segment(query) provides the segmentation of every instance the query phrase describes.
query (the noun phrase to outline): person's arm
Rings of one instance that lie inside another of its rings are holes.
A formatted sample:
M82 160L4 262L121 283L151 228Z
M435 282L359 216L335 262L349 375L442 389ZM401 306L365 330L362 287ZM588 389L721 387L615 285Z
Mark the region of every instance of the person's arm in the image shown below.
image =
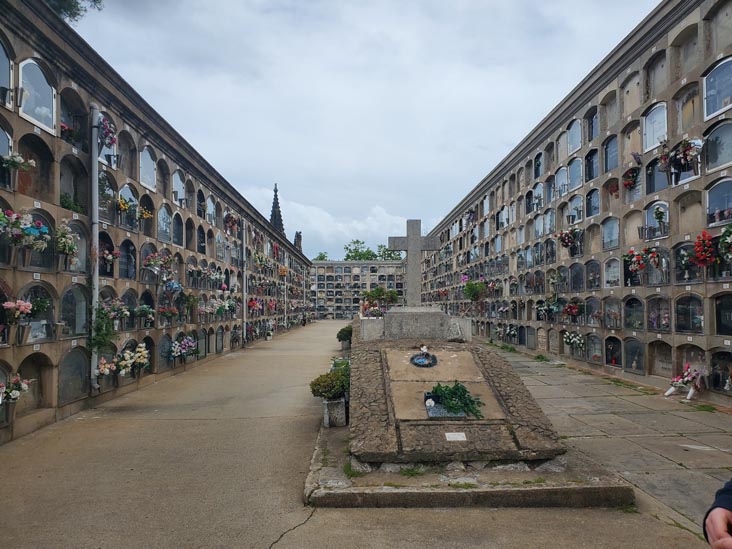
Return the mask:
M712 505L705 515L703 523L703 529L706 540L711 543L726 537L732 539L732 536L729 531L732 526L732 480L726 482L722 488L716 492L714 501Z

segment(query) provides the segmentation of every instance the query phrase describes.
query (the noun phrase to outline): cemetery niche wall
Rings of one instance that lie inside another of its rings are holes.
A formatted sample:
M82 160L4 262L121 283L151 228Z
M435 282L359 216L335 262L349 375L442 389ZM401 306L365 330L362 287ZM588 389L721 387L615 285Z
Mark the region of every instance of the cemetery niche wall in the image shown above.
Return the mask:
M0 303L23 301L33 307L30 313L7 307L0 309L0 383L7 384L16 372L33 382L17 403L0 404L0 444L83 409L191 367L202 360L243 347L246 342L297 325L309 306L305 300L305 285L310 263L279 227L274 227L60 18L43 3L5 2L0 17L0 208L4 213L0 220ZM91 341L94 271L98 274L99 309L109 320L110 334L104 341ZM95 251L92 219L99 218L99 249ZM100 133L96 143L91 140L94 125ZM98 197L98 212L92 212L94 194ZM92 118L92 106L99 107L99 118ZM92 350L96 348L100 361L93 364ZM11 232L22 225L22 233Z

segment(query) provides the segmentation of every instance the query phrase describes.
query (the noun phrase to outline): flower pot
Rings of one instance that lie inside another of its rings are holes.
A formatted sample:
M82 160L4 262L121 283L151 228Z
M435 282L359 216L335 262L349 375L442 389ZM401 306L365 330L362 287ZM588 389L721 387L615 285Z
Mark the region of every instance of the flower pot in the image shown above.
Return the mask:
M19 173L18 175L19 170L17 169L10 169L9 172L9 190L14 191L16 191L18 187L18 179Z
M5 345L15 345L17 342L17 324L10 324L5 332L6 336Z
M333 427L341 427L347 425L347 418L345 397L341 397L340 399L328 400L323 398L323 425L328 428Z
M68 262L68 256L67 254L59 253L57 259L57 270L58 272L62 272L67 270Z
M665 398L666 397L676 394L678 391L678 387L674 386L671 386L664 394Z
M687 400L692 400L696 394L697 391L696 390L694 386L690 387L689 391L686 397Z
M30 324L17 324L17 338L16 343L20 345L27 343L27 340L30 334Z

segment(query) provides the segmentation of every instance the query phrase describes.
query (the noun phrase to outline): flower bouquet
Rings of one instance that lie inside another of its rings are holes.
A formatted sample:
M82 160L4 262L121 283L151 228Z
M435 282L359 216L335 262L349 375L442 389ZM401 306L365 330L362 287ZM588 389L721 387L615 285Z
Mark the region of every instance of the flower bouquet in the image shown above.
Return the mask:
M29 302L21 300L14 301L7 301L2 304L6 312L6 317L8 324L16 324L30 319L32 310L32 304Z
M568 345L570 348L580 350L578 351L583 351L585 347L585 341L583 336L577 332L565 332L563 338L564 344Z
M179 312L177 307L172 306L166 307L168 306L160 306L158 309L158 314L163 317L167 318L171 318L175 316L178 316Z
M713 243L711 235L704 230L697 238L694 248L694 253L693 262L700 267L707 267L715 264L718 260L716 253L715 247Z
M108 361L103 357L100 357L97 369L95 371L95 376L102 376L111 375L117 372L118 368L117 364L118 362L117 356Z
M565 248L569 248L577 244L578 240L582 233L581 229L575 227L569 229L565 231L559 231L559 233L555 235L558 239L561 246Z
M99 126L98 139L101 146L105 148L112 148L117 142L116 133L116 129L113 123L106 117L100 114L99 121Z
M631 190L637 185L640 172L639 168L635 167L627 169L624 173L622 177L623 181L623 185L626 190Z
M729 264L732 263L732 225L727 225L724 230L719 240L718 247L719 256L724 262Z
M112 267L114 263L120 256L120 251L104 249L102 252L102 258L106 263L108 269Z
M517 328L515 325L511 325L506 328L505 335L505 337L510 338L515 338L517 335Z
M136 317L142 319L146 323L150 323L154 321L155 311L151 306L147 305L141 305L135 308L134 313Z
M653 214L654 219L659 223L661 223L665 221L666 215L666 211L662 208L658 206L657 205L654 209Z
M17 213L7 209L0 218L0 226L4 226L4 230L7 234L10 240L11 246L27 246L38 252L43 252L47 247L51 239L49 228L43 222L39 220L34 221L30 213Z
M63 220L56 229L55 238L56 250L58 254L63 254L74 257L78 254L78 246L77 241L81 239L78 234L72 231L69 226L67 220Z
M581 312L579 304L573 303L569 303L571 304L566 305L563 310L563 314L574 318L578 316Z
M682 374L671 379L671 387L665 392L664 396L670 396L676 393L679 388L688 388L687 400L691 400L697 391L702 390L698 383L701 377L701 372L695 369L691 370L691 365L687 362L684 367Z
M11 375L7 385L0 382L0 405L3 401L7 401L11 403L17 402L23 394L28 391L30 384L35 380L22 379L19 374Z
M1 157L0 162L4 168L13 169L19 169L23 171L27 171L32 168L36 167L36 162L32 159L27 160L17 153L13 153Z
M140 206L137 211L137 215L138 219L143 220L152 219L153 217L153 212L141 206Z
M643 251L637 253L633 247L631 247L626 254L622 254L622 258L628 265L628 270L633 273L635 273L643 270L646 268L648 261L646 255Z

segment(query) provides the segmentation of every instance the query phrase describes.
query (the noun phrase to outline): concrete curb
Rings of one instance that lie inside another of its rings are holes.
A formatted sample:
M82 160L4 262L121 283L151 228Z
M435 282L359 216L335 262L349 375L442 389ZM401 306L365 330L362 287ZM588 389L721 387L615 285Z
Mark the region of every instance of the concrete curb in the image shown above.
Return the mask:
M634 487L620 477L606 470L579 452L571 450L557 458L540 463L512 462L457 462L437 464L372 464L358 462L348 452L348 428L320 428L304 489L304 502L315 507L332 507L347 508L370 507L378 508L391 507L414 508L459 507L527 508L546 507L581 508L600 507L625 507L635 504Z

